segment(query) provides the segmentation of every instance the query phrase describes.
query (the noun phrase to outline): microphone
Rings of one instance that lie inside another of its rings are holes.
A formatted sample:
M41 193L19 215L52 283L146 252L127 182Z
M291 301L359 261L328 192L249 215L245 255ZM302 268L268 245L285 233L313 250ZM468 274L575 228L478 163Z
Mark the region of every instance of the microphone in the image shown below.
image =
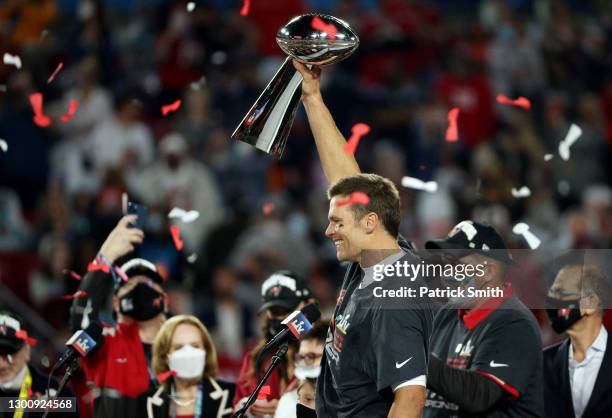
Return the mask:
M73 334L71 338L66 343L67 349L62 354L55 365L54 369L61 367L80 356L84 357L90 354L98 345L103 340L102 327L98 322L93 322L84 330L79 330Z
M283 320L282 324L287 326L277 334L266 344L262 350L262 353L268 350L272 347L283 343L291 339L301 340L312 328L312 324L320 318L321 314L318 308L315 304L307 304L301 311L297 310L292 313Z

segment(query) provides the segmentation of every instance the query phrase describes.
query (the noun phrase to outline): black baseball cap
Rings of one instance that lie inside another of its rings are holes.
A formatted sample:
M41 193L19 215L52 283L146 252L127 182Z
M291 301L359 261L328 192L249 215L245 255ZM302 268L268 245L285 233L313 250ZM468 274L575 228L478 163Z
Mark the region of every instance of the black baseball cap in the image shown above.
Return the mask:
M282 270L274 273L267 278L262 285L261 292L263 303L259 312L269 309L278 307L288 309L293 309L297 307L301 301L309 298L311 293L309 286L305 280L289 270Z
M432 250L447 250L451 255L464 256L469 254L476 253L501 261L509 265L517 266L517 264L512 258L502 237L492 226L469 220L464 220L455 226L445 239L431 240L426 242L425 248Z
M26 339L18 336L21 330L23 332L23 321L16 315L7 311L0 311L0 352L3 352L7 354L12 354L20 350L26 342Z
M147 260L140 258L133 258L123 264L120 268L128 278L128 279L137 276L144 276L150 278L155 282L163 286L165 281L154 264ZM121 279L115 287L115 292L127 282Z

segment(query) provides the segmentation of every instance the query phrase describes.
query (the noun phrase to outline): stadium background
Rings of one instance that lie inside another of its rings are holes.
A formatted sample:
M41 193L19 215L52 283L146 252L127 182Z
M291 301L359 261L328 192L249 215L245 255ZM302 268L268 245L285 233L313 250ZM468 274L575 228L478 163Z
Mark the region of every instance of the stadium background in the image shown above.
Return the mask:
M290 268L308 278L324 313L330 314L342 273L332 243L324 237L327 211L326 185L305 116L301 110L293 127L285 158L278 161L243 144L230 142L229 136L284 58L274 40L275 33L290 17L309 11L327 12L348 21L362 39L359 50L347 60L324 69L324 97L341 131L348 137L352 125L361 121L373 127L355 153L361 168L391 178L399 187L403 175L438 181L439 191L432 193L400 188L403 207L401 232L420 247L427 238L444 236L458 220L470 218L491 223L500 230L512 248L527 248L522 238L512 233L512 225L524 221L549 249L610 248L612 233L612 193L610 186L612 131L612 4L606 1L332 0L251 0L249 16L240 16L241 0L199 0L190 12L185 1L7 0L0 3L0 51L21 56L23 68L0 64L0 136L9 146L0 156L0 304L24 315L40 342L36 361L45 368L68 336L67 319L70 302L63 297L74 292L79 284L64 269L82 274L121 214L121 192L150 207L145 242L138 253L155 261L168 274L171 312L197 314L210 328L221 356L222 376L235 376L242 355L257 335L258 287L267 274L279 268ZM167 215L173 207L198 210L201 216L193 225L181 225L186 248L179 253L172 243ZM559 159L556 149L573 122L584 130L567 163ZM48 129L35 126L29 96L36 91L44 95L44 110L54 121ZM459 142L445 142L448 109L459 106ZM525 96L531 100L531 110L497 104L494 99L499 93L512 97ZM59 122L73 98L80 107L70 122ZM555 338L540 312L535 312L540 320L545 344ZM178 110L163 117L160 108L179 99L183 102ZM534 268L519 272L527 284L543 273ZM511 188L530 187L530 198L513 198ZM61 61L63 67L51 83L46 81ZM547 152L556 156L545 162Z

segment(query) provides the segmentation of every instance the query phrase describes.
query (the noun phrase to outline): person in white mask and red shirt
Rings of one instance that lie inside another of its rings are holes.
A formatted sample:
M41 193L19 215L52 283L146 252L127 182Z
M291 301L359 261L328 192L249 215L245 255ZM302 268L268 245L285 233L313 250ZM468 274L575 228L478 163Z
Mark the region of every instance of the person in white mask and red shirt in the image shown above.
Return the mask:
M163 324L156 337L153 345L152 366L160 385L153 394L146 397L147 418L183 418L228 417L232 415L232 401L236 385L216 379L218 372L217 354L208 330L194 315L179 315L169 319Z

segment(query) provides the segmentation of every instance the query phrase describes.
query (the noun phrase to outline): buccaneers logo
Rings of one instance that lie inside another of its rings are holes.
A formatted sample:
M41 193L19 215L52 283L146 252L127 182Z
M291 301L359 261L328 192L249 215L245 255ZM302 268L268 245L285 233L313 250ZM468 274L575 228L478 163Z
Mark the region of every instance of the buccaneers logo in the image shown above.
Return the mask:
M281 286L277 285L272 287L271 287L268 292L269 295L271 296L278 297L282 289L281 290Z
M568 308L561 308L560 310L559 308L557 313L559 317L564 317L562 318L568 319L570 315L570 309Z

